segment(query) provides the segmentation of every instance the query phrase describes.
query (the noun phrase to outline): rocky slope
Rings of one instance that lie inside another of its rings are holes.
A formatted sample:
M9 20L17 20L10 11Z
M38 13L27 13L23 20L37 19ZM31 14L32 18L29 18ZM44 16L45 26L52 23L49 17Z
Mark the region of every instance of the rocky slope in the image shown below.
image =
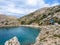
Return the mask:
M45 7L45 8L42 8L32 13L22 17L18 19L22 25L50 25L51 23L53 24L55 22L60 24L60 5L58 5L53 7ZM51 20L55 21L52 23L52 21Z
M47 26L43 26L41 27L41 31L36 40L35 44L32 45L60 45L60 25L49 25Z
M19 25L19 22L16 17L3 15L4 14L0 14L0 27L3 26L12 26L15 25L13 26Z

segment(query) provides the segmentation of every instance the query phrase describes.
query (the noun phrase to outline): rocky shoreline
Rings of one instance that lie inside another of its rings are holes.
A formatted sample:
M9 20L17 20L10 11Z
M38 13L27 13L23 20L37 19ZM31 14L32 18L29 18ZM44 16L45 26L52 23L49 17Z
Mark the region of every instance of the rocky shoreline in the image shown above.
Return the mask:
M27 25L20 25L23 26L32 27L36 27L40 28L41 31L40 32L37 38L36 37L36 42L33 44L30 45L60 45L60 25L53 25L41 26L35 26L29 25L31 26ZM12 39L12 41L13 41L13 40Z
M43 26L41 29L41 32L40 33L36 39L36 40L35 44L32 45L60 45L60 25L55 25L49 26L51 25L47 26Z
M0 28L7 27L18 27L18 25L4 25L0 26Z

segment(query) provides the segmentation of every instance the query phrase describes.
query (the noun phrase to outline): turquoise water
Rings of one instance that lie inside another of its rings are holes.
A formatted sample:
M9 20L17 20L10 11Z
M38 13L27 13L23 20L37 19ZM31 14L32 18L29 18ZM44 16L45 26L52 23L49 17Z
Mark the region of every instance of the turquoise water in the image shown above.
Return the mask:
M0 45L4 45L5 41L6 41L14 37L15 36L16 36L21 44L22 45L30 45L30 44L35 42L35 40L38 35L40 31L39 29L26 27L9 27L11 28L8 27L6 28L0 28Z

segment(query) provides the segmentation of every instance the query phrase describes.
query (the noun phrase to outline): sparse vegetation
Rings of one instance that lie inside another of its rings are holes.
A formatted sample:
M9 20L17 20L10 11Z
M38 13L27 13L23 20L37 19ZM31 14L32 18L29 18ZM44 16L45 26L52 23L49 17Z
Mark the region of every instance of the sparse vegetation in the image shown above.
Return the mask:
M55 6L53 7L43 8L34 12L31 13L27 15L17 19L14 17L11 18L10 16L7 16L3 15L3 19L0 14L0 16L1 20L0 18L1 23L0 21L1 24L0 25L3 24L8 25L12 24L10 25L15 25L16 23L22 25L27 25L34 24L34 23L38 25L52 25L50 21L50 19L52 19L56 22L53 23L57 23L60 24L60 17L59 19L60 13L60 6ZM7 18L6 19L6 17L7 17ZM3 20L3 21L2 22L2 20ZM8 22L7 23L7 21L8 21Z
M49 31L46 31L46 34L49 34Z
M55 34L52 36L60 38L60 35Z
M3 26L10 25L8 26L13 25L11 26L15 25L13 26L19 25L19 22L16 17L10 16L8 16L0 14L0 25Z
M44 37L39 40L42 41L46 38Z
M59 16L57 16L59 11L59 15L60 15L60 6L53 6L55 7L44 8L43 7L41 11L39 10L36 11L32 13L27 15L20 18L18 19L22 22L23 19L25 23L21 23L24 25L28 24L29 25L33 23L35 23L39 25L51 25L51 22L50 24L49 19L53 18L52 19L56 22L53 23L57 23L60 24L60 20L59 22L60 18L58 18ZM57 15L55 15L55 14L56 14ZM27 20L28 20L28 21L27 22ZM46 23L46 21L47 21L47 22Z

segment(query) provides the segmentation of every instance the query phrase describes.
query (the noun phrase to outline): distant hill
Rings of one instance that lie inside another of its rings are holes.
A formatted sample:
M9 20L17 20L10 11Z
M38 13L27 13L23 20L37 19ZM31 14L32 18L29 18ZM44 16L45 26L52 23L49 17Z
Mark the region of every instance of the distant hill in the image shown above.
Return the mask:
M20 24L19 23L19 22L16 17L3 15L4 14L0 14L0 26L13 25L11 26L16 25Z
M22 17L18 19L20 22L20 24L25 25L48 25L56 23L60 24L60 5L56 5L58 6L48 7L46 7L39 9L34 12Z

